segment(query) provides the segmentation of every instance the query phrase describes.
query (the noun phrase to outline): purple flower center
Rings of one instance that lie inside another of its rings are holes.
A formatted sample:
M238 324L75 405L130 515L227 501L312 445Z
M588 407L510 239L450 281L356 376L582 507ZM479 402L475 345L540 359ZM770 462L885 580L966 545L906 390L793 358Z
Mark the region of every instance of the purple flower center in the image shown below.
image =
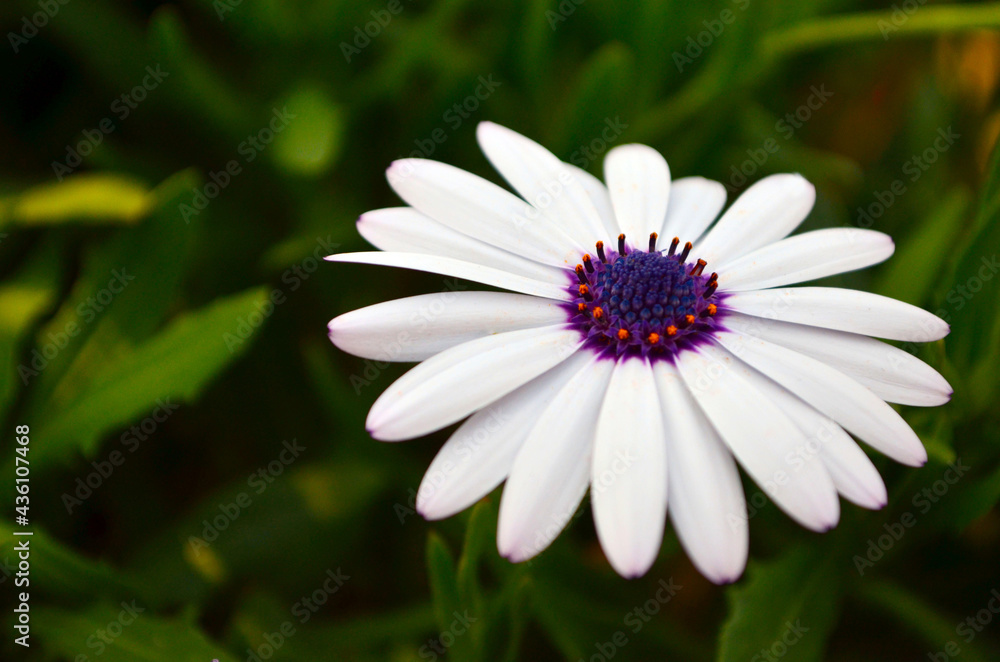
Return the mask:
M573 284L568 288L575 299L567 306L571 321L584 335L589 346L602 353L611 351L618 356L633 354L652 357L670 358L681 349L702 340L718 326L722 311L717 290L717 274L704 275L705 261L686 262L692 246L689 242L677 253L679 240L675 239L667 251L629 249L620 235L618 251L605 251L602 241L597 243L597 256L587 254L572 273ZM650 239L651 247L655 245L655 236Z

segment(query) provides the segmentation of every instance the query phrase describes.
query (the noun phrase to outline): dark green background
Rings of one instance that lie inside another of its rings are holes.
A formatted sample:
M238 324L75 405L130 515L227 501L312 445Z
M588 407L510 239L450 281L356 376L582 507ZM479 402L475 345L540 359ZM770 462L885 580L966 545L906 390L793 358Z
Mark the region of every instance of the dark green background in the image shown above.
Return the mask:
M270 660L422 660L437 656L428 641L440 636L455 660L616 659L751 660L763 650L781 660L924 660L953 641L963 661L999 659L997 614L967 643L961 623L987 606L999 585L998 280L979 270L1000 252L1000 168L990 156L999 129L1000 4L811 2L503 1L210 0L142 1L4 2L0 8L0 417L2 424L0 558L12 566L14 425L31 427L31 650L13 646L12 613L4 607L3 659L74 660L244 660L283 639ZM797 170L817 185L818 199L807 228L860 225L892 234L897 252L886 264L830 282L870 290L939 311L954 327L947 340L912 350L947 375L957 394L944 408L902 410L928 447L931 462L917 471L875 458L891 492L890 506L873 514L845 503L841 526L825 536L801 530L750 485L751 566L735 586L718 588L699 577L668 530L660 559L645 578L627 582L613 573L599 550L586 504L568 532L531 564L511 566L495 552L496 495L466 514L431 525L409 509L414 489L446 433L402 444L375 443L363 430L367 408L405 367L380 367L340 353L324 337L328 319L364 304L444 288L442 278L398 270L316 262L331 251L366 250L353 222L365 210L398 204L382 175L391 160L417 152L498 180L475 145L475 124L487 119L513 127L596 173L610 144L643 141L664 153L675 176L701 175L724 181L733 196L764 174ZM299 603L338 571L347 578L313 614ZM235 502L240 513L204 548L190 542ZM909 513L914 522L871 567L857 567ZM954 485L939 482L956 458L969 468ZM599 139L607 121L627 126L609 145ZM681 586L665 605L655 600L662 580ZM305 447L288 465L279 463L284 441ZM135 278L113 297L107 289L116 272ZM279 111L272 142L252 146ZM474 97L482 78L500 83L483 100ZM476 620L457 638L439 633L462 628L454 613ZM128 626L120 602L145 609ZM949 129L960 136L941 150L933 141ZM2 595L13 596L13 576L1 572ZM252 476L275 461L272 483Z

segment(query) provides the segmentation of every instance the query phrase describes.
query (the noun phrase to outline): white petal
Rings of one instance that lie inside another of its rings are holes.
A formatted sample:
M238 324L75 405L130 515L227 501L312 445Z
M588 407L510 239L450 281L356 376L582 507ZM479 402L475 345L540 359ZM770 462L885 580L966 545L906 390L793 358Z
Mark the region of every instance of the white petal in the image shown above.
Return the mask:
M606 240L605 231L597 210L580 181L555 155L537 143L518 133L491 122L481 122L477 128L477 137L482 150L496 169L526 201L553 221L569 235L589 246L600 240Z
M858 381L885 401L916 406L935 406L948 402L953 391L947 381L934 369L908 352L866 336L747 316L735 313L726 315L724 326L765 339L812 357L830 365Z
M513 194L482 178L444 163L422 159L403 159L393 162L387 172L387 179L398 195L412 207L451 228L492 245L542 263L556 266L575 265L583 251L582 246L538 211Z
M595 357L571 379L544 411L518 453L503 491L500 506L497 540L499 553L514 562L526 561L544 550L558 535L574 515L586 491L589 480L594 432L598 414L614 364L610 360Z
M795 462L795 450L805 445L806 438L781 410L748 382L750 368L716 345L705 345L694 350L682 351L676 358L678 369L690 391L735 457L757 484L765 490L782 510L805 527L823 532L836 525L840 513L836 489L822 462L814 457Z
M778 287L864 268L883 261L894 253L894 244L889 236L879 232L859 229L833 228L809 232L782 240L746 255L724 266L708 266L719 273L720 289L724 291L743 291Z
M578 352L570 358L475 414L462 424L442 447L427 470L416 495L416 510L429 520L444 519L467 508L489 493L508 476L517 453L541 414L554 397L591 358L587 352Z
M685 177L673 181L671 185L669 203L663 226L657 243L661 249L668 246L674 237L679 238L682 246L686 241L697 242L725 206L727 195L725 186L718 182L700 177Z
M739 257L784 238L804 220L812 208L815 201L815 187L799 174L778 174L766 177L750 186L733 204L695 248L694 255L705 260L717 270Z
M568 358L582 344L579 330L560 325L502 333L473 340L435 355L412 369L394 382L376 401L370 410L366 424L373 438L385 441L398 441L422 436L456 422L505 395Z
M326 261L389 266L410 269L470 280L497 287L535 296L558 300L572 300L566 288L570 282L567 277L564 285L532 279L497 269L450 258L413 253L395 253L377 251L339 254L326 257Z
M409 207L401 207L376 210L364 213L358 221L358 232L370 243L382 251L427 254L451 258L474 263L534 279L561 284L565 282L565 275L561 269L537 262L477 240L450 228Z
M659 360L653 367L666 425L669 501L669 513L681 544L699 571L712 581L720 584L733 582L741 575L746 565L748 550L748 517L742 485L734 459L691 395L674 366Z
M529 328L553 325L566 322L570 316L560 305L549 299L500 292L440 292L384 302L349 312L334 319L328 325L330 339L340 349L354 355L380 361L421 361L453 346L488 335Z
M594 175L572 164L564 163L565 167L569 169L587 192L601 219L605 232L602 238L606 243L615 238L621 233L616 221L609 193L604 183Z
M887 504L887 492L883 480L867 455L839 425L769 378L758 372L753 372L750 382L782 409L808 438L808 444L797 452L800 456L815 455L820 457L828 471L838 491L847 499L860 506L871 509L880 509Z
M897 340L925 342L941 339L949 333L949 326L944 320L916 306L884 296L848 289L820 287L801 287L733 293L724 300L727 307L749 315Z
M644 575L656 559L662 541L667 509L668 476L664 425L651 365L647 359L633 358L619 361L614 369L597 422L591 476L591 501L598 537L610 563L621 576L629 578Z
M792 392L869 445L899 462L912 466L920 466L926 462L926 452L920 440L899 414L871 391L848 376L818 360L753 336L729 331L717 334L717 340L734 354Z
M604 159L604 173L618 225L631 245L642 250L647 250L650 233L661 231L667 210L670 191L670 173L667 163L659 152L645 145L631 144L613 148Z

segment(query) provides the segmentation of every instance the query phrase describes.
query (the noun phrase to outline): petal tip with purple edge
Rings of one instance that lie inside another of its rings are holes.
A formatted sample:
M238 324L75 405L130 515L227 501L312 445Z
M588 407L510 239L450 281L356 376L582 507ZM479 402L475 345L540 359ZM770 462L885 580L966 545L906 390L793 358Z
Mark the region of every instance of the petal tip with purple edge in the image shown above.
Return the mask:
M416 512L428 521L436 521L447 518L447 514L436 513L432 507L425 500L421 500L419 490L418 488L417 499L415 506Z
M722 575L709 578L713 583L720 586L734 584L742 575L742 573L739 573L735 575Z

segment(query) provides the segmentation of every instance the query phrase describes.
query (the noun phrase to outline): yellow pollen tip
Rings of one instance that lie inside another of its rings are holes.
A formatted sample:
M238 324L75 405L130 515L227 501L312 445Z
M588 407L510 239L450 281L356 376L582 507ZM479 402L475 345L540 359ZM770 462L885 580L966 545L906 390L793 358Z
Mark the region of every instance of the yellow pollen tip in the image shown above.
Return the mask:
M660 338L659 334L658 334L654 332L650 333L647 339L650 344L656 344L659 342Z
M592 314L595 319L600 319L602 318L604 313L603 312L602 308L598 307L594 307Z
M685 316L685 319L688 324L693 324L695 320L695 316L690 314Z
M585 311L587 307L585 303L584 302L580 302L579 304L578 302L578 310L579 312L583 312Z
M586 295L589 291L589 289L587 285L583 284L581 284L578 290L580 295Z
M617 331L617 336L619 340L627 340L629 337L629 330L622 328Z
M707 308L708 312L709 315L712 316L716 315L717 311L717 306L714 304L709 304Z
M673 325L671 325L666 328L666 334L669 336L675 336L677 333L677 327Z

